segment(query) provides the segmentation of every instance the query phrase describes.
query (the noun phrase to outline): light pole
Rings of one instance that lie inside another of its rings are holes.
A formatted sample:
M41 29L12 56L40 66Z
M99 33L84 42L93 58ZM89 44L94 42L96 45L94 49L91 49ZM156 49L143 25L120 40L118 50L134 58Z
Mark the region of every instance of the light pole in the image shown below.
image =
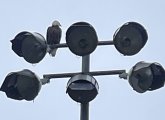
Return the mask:
M150 91L158 89L164 86L165 80L165 72L163 68L160 64L156 63L139 62L131 68L130 72L126 73L126 70L119 70L97 71L90 71L90 54L95 50L97 46L106 45L112 45L122 54L126 56L131 56L136 54L143 48L147 41L148 37L147 33L143 26L138 23L134 22L129 22L121 26L115 33L112 41L99 41L95 30L92 25L86 22L77 22L69 27L66 33L66 43L56 44L51 46L52 49L57 48L69 48L71 52L79 56L82 56L82 72L69 73L49 74L44 74L42 79L39 79L36 74L31 71L26 69L21 71L15 72L8 74L3 83L0 90L6 93L7 97L17 100L22 100L24 99L28 101L35 99L39 92L41 88L41 86L51 81L49 79L58 78L63 78L68 77L70 78L68 82L66 91L71 98L75 101L81 103L80 116L80 120L89 120L89 102L93 100L97 96L99 88L97 81L93 76L108 75L119 75L120 78L127 79L129 83L134 90L139 93L143 93L147 91ZM47 47L46 41L42 35L38 33L32 33L24 31L18 34L12 41L12 49L19 57L23 57L27 62L32 63L37 63L41 61L44 57L46 53Z
M81 103L81 109L80 120L89 120L89 103ZM85 73L89 72L90 66L90 55L85 55L87 56L83 56L82 59L82 72Z

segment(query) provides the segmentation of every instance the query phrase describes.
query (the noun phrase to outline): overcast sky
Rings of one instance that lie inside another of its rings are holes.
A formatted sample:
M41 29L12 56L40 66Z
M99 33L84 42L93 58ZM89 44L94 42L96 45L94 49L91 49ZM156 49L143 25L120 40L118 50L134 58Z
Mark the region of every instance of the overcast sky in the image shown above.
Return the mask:
M39 32L45 37L47 27L55 20L59 20L62 26L63 36L61 42L65 43L65 34L68 27L72 24L79 21L86 21L93 25L97 33L99 40L111 40L116 29L126 22L131 21L135 21L141 23L147 30L149 38L146 45L144 47L138 54L130 57L126 57L122 55L116 50L114 46L109 46L99 47L91 54L91 70L101 70L124 69L128 70L139 61L153 62L157 62L165 67L165 46L164 48L165 40L164 36L165 20L164 14L165 8L165 0L93 0L27 0L29 1L21 0L0 0L0 29L1 33L0 38L1 42L0 47L1 62L0 63L1 70L0 75L0 85L2 83L8 73L25 69L29 69L36 73L41 79L43 74L51 73L72 72L79 72L81 69L81 58L73 54L66 48L58 50L55 58L51 57L47 54L43 60L38 64L34 65L27 63L24 59L17 56L11 49L11 45L10 40L14 38L20 31ZM98 81L100 87L98 96L90 104L90 120L164 120L165 102L164 103L165 95L165 87L152 92L148 92L141 94L134 91L126 80L119 79L118 76L101 76L99 77L95 77ZM3 92L0 93L0 119L5 120L78 120L80 116L80 104L73 101L66 93L66 85L68 81L68 78L64 79L52 79L50 84L43 86L39 94L34 101L29 102L25 101L18 101L7 98Z

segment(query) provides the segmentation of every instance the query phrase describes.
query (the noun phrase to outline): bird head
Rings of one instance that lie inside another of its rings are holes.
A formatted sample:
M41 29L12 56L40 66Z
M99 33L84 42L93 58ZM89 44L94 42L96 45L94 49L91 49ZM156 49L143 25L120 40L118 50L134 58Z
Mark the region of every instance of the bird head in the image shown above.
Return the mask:
M61 26L60 22L56 20L54 22L53 20L52 26Z

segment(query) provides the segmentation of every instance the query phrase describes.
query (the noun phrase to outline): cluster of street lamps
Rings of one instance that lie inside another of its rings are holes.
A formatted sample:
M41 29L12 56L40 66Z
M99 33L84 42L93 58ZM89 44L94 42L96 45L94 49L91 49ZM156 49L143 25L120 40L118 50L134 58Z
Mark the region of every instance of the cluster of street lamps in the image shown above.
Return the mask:
M43 78L41 79L34 73L32 71L25 69L21 71L9 73L5 79L0 89L2 91L6 93L7 97L17 100L28 100L26 101L34 100L38 94L41 88L41 86L49 82L53 78L57 78L70 77L67 86L67 92L70 97L75 101L81 103L81 120L88 120L88 112L89 102L93 100L97 96L99 88L97 81L93 76L104 75L113 75L117 74L120 78L127 79L129 83L134 90L139 93L143 93L147 91L150 91L158 89L164 86L165 80L165 72L163 68L160 64L156 63L149 63L141 61L134 65L128 73L126 73L126 70L121 70L99 71L90 71L90 55L98 46L103 45L114 45L117 50L122 54L126 56L131 56L137 54L145 45L148 39L147 31L145 29L142 25L136 22L127 22L117 29L113 37L113 41L99 41L97 35L96 31L92 25L86 22L76 22L69 27L66 33L66 43L57 44L50 46L53 48L60 48L64 47L69 48L71 52L78 56L82 56L82 72L73 73L51 74L43 75ZM28 63L39 63L45 56L47 52L47 43L45 39L41 34L24 31L16 35L12 41L12 49L19 57L23 57Z

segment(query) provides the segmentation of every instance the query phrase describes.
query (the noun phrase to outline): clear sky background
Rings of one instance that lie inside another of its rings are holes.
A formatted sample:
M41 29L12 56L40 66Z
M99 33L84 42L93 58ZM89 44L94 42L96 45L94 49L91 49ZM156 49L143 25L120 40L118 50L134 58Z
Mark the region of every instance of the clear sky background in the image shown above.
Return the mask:
M164 53L165 49L164 45L165 33L164 29L165 27L165 0L85 0L26 0L1 0L0 3L0 42L1 40L0 49L1 60L0 65L1 69L0 76L0 85L8 73L25 69L29 69L36 73L41 79L43 74L50 73L73 72L77 72L81 70L81 58L73 54L67 49L59 49L55 58L51 57L47 54L43 60L39 64L33 65L26 62L23 58L19 58L11 49L11 45L10 40L14 38L16 34L22 31L37 32L41 33L45 38L47 27L56 19L61 22L63 32L62 43L65 43L65 34L68 27L75 22L82 21L90 22L96 30L99 40L111 40L116 29L126 22L131 21L135 21L141 23L147 30L149 37L147 43L139 53L130 57L125 57L116 50L114 46L97 47L97 49L91 54L91 70L101 70L124 69L128 70L139 61L154 62L158 62L165 67L165 57ZM101 76L99 77L95 77L98 81L100 87L98 96L90 104L90 120L164 120L165 118L164 114L165 108L165 87L152 92L148 92L141 94L135 92L126 80L119 79L118 76ZM66 86L68 78L63 79L52 79L50 83L42 87L41 91L34 101L29 102L25 101L18 101L7 98L4 92L0 92L0 119L5 120L79 120L80 116L80 104L73 101L66 93Z

